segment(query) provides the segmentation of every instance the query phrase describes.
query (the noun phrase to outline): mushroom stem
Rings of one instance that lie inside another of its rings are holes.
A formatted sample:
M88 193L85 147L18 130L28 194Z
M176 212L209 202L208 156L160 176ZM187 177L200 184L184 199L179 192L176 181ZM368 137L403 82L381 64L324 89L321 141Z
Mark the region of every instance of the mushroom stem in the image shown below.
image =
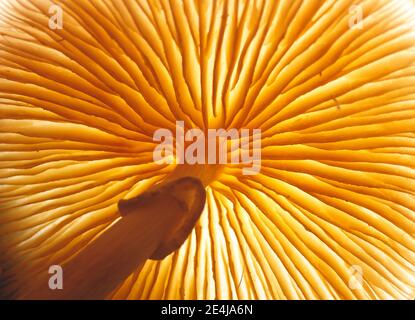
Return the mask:
M133 199L120 201L119 208L122 218L113 225L76 256L63 266L63 289L50 290L48 282L51 275L45 273L27 292L23 299L104 299L124 280L134 271L141 267L148 258L161 259L180 247L189 235L202 211L205 203L205 190L200 181L194 178L186 177L155 188Z

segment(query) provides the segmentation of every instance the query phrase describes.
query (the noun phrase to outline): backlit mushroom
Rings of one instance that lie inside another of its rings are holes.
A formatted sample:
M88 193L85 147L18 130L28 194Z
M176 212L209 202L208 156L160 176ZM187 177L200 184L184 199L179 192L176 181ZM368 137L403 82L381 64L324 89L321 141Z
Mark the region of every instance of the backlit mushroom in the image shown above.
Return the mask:
M173 299L414 299L415 279L415 3L411 0L173 0L60 0L58 5L48 0L2 0L0 10L0 296L7 298L34 297L33 290L44 283L50 265L64 265L64 283L73 290L47 292L41 297L56 298ZM172 156L173 163L155 163L153 156L158 143L152 137L159 128L173 131L182 120L186 129L261 130L261 166L259 174L243 175L244 164L178 164L177 153ZM127 248L114 257L122 268L100 270L109 276L98 289L85 280L94 277L90 267L112 258L104 248ZM70 271L65 281L65 265ZM77 287L82 278L87 284Z

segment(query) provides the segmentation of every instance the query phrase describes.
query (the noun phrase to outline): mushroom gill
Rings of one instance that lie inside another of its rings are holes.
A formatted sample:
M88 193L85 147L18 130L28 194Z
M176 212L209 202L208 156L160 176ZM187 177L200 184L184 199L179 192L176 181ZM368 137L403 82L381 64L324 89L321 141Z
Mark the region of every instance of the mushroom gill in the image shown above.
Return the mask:
M121 281L107 299L411 299L415 294L415 3L410 0L60 0L58 5L48 0L2 0L0 8L0 297L22 298L28 285L51 266L68 264L121 220L118 203L138 196L172 178L191 176L203 182L206 192L206 206L182 247L161 260L149 260ZM161 127L174 131L177 121L183 121L187 128L261 129L261 171L255 175L244 175L242 164L211 165L161 164L153 162L154 132ZM51 28L51 21L60 9L63 25ZM354 284L358 270L360 285Z

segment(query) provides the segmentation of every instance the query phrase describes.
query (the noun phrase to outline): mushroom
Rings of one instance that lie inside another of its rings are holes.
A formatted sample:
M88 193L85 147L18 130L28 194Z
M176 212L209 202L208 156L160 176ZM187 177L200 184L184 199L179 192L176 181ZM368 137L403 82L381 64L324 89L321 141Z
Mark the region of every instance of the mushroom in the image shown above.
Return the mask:
M0 296L5 298L166 299L414 299L415 291L415 7L413 0L279 0L211 0L111 0L90 1L60 0L58 5L48 0L4 0L0 4ZM186 129L261 129L261 170L255 175L243 175L244 164L181 164L176 160L161 164L154 161L153 152L157 145L152 136L159 128L175 131L177 121L183 121ZM48 290L46 281L50 265L63 265L64 290Z
M46 274L41 274L25 291L21 296L26 299L103 299L116 288L118 284L130 275L131 271L140 268L148 258L160 260L179 248L185 240L202 212L205 202L205 190L199 180L194 178L182 178L159 186L155 189L129 200L120 200L119 205L119 211L123 217L107 230L75 257L66 263L63 268L65 275L65 289L55 292L49 288L49 282Z

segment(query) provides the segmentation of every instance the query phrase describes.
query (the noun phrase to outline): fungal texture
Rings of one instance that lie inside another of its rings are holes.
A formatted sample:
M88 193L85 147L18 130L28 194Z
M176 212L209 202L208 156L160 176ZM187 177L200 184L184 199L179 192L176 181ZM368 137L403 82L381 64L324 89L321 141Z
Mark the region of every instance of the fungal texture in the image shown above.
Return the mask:
M147 260L143 268L132 273L108 298L123 299L414 299L415 279L415 3L407 0L60 0L63 28L50 28L58 9L50 0L0 0L0 286L0 297L19 297L29 281L52 264L61 264L70 260L119 219L118 200L134 198L181 169L173 163L161 165L153 162L153 133L160 128L175 129L176 121L184 121L186 128L262 129L261 170L257 175L244 175L239 164L189 166L185 171L202 178L206 187L206 206L198 223L180 249L160 261Z

